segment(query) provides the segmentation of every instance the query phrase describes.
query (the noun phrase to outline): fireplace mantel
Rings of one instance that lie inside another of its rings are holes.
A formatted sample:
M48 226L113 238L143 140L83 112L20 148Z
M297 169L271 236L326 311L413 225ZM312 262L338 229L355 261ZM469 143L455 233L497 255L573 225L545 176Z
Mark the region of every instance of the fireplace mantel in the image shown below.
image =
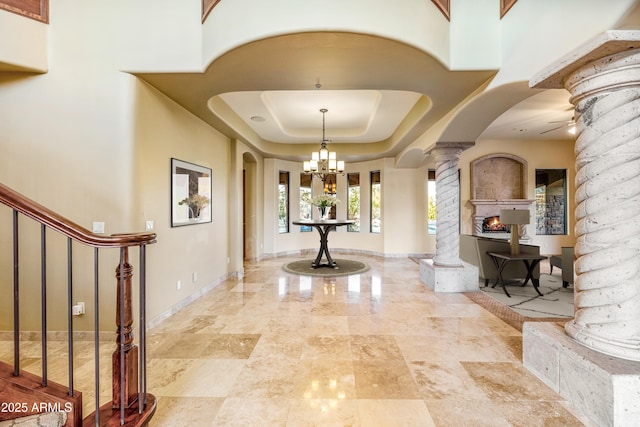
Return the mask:
M536 200L529 199L516 199L500 200L478 199L472 199L468 200L477 208L481 206L485 207L488 206L490 207L495 206L501 206L500 209L505 208L510 208L517 209L521 206L524 205L528 206Z
M482 224L485 218L493 216L500 216L500 209L521 209L530 210L530 206L536 201L531 199L514 199L500 200L478 199L472 199L468 201L474 205L473 222L473 235L480 236L504 238L508 238L509 234L507 233L503 236L499 235L502 233L483 233L482 228ZM527 238L526 226L523 228L522 238Z

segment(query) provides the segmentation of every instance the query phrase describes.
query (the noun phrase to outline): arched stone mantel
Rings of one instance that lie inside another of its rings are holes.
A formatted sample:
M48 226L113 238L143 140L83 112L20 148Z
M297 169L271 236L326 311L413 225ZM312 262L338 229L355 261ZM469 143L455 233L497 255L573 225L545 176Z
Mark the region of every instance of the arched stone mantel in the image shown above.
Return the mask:
M528 188L528 162L521 157L508 153L492 153L473 160L470 164L470 178L471 198L469 202L473 205L474 209L472 216L472 234L479 236L484 236L482 224L487 217L498 216L501 209L520 209L529 210L535 200L526 199ZM519 234L522 239L530 240L526 226L521 224ZM509 238L509 233L487 233L486 237Z
M528 187L528 162L524 158L508 153L492 153L470 161L471 199L483 199L502 200L525 199ZM512 184L507 186L507 181Z

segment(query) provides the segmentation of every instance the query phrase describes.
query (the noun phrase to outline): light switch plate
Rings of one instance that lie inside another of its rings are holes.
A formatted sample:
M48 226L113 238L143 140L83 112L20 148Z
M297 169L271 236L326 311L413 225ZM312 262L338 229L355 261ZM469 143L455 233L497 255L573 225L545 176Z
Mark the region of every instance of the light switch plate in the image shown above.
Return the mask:
M147 220L145 225L146 231L152 231L154 228L154 221L152 220Z
M103 222L93 222L93 233L100 234L104 233L105 231L105 223Z

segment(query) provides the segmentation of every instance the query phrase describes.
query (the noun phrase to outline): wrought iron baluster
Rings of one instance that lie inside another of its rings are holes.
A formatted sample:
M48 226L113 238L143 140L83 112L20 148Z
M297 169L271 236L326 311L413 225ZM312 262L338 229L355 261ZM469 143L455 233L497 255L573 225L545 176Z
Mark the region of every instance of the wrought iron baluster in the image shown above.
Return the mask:
M14 323L14 375L18 377L20 370L20 343L19 338L20 334L19 315L19 254L18 231L18 212L13 210L13 280L14 287L13 291L14 303L13 307Z
M73 299L73 275L72 246L72 239L68 237L67 242L67 258L68 256L67 267L68 281L67 285L68 301L67 313L68 323L68 366L69 370L68 374L69 380L69 396L74 397L74 380L73 343L73 317L72 313Z
M100 427L100 350L100 337L99 314L99 250L96 246L94 249L94 346L95 368L95 426Z
M46 227L43 223L41 226L41 324L42 340L41 344L42 358L42 386L45 387L48 385L48 377L47 336L47 285L46 240Z

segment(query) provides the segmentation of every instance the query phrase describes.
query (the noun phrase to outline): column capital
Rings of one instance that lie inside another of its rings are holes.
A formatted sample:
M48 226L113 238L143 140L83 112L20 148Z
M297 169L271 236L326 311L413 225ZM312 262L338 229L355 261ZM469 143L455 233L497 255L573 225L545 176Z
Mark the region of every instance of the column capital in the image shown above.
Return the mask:
M549 89L566 88L566 80L576 71L588 64L614 54L633 49L640 49L640 31L636 30L609 30L597 36L568 54L547 68L534 75L529 82L529 86L533 88Z
M473 142L437 142L435 146L425 151L425 155L431 156L437 159L448 160L457 160L461 152L474 146L476 144Z

